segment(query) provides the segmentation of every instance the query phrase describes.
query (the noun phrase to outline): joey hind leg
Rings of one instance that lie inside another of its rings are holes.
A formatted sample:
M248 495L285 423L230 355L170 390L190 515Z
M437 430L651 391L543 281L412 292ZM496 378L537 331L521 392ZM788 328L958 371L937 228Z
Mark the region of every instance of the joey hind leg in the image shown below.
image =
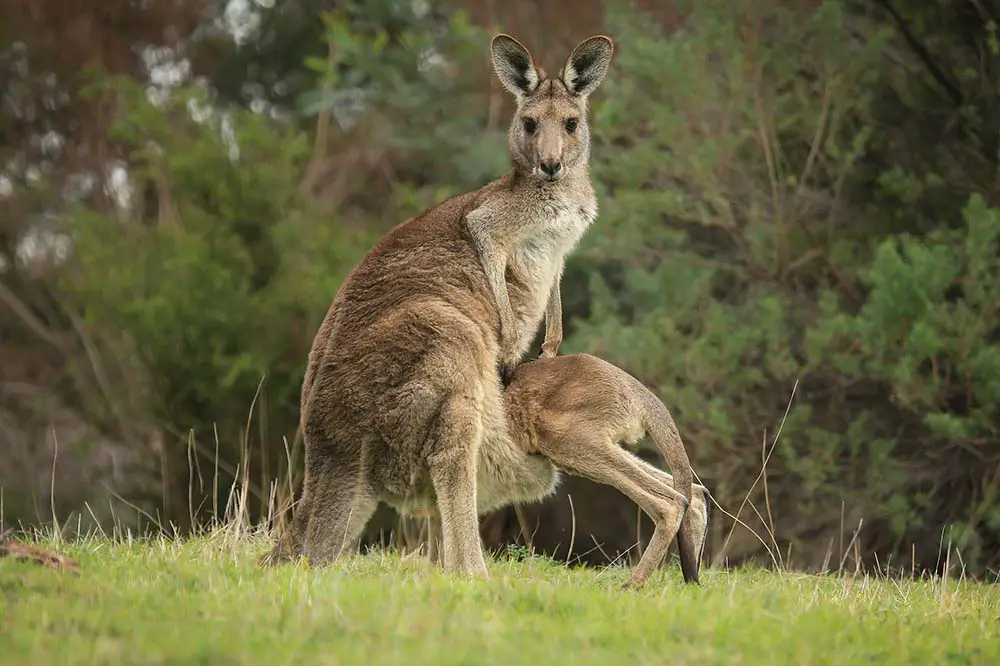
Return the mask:
M712 498L708 488L694 483L692 500L683 519L677 536L679 556L686 580L697 582L710 519ZM636 456L635 461L652 476L673 487L673 476Z
M567 446L556 446L544 452L558 466L596 482L612 486L630 498L653 520L655 527L654 532L638 563L633 569L630 579L626 586L636 588L644 586L653 571L663 560L671 543L678 531L688 503L684 496L671 486L651 476L637 464L635 457L612 443L603 441L592 441L587 443L575 442Z
M681 507L677 513L665 513L662 508L659 514L647 513L655 522L654 532L646 548L634 569L626 588L636 588L644 586L651 574L663 561L675 536L679 539L685 524L686 517L691 513L689 504L685 497L670 484L661 479L651 475L638 464L640 460L619 447L609 444L608 448L616 451L612 458L621 465L625 474L645 492L654 496L659 503L668 502L667 506ZM698 583L697 570L692 571L687 565L682 548L682 571L685 582Z
M439 414L436 451L428 457L429 472L436 496L441 525L441 559L446 570L472 577L488 577L479 530L477 503L477 458L482 435L481 417L471 400L460 396L453 396L445 401Z
M344 553L357 551L363 530L378 506L378 501L369 488L362 474L357 459L343 465L331 460L317 462L314 473L310 475L307 469L308 492L310 500L308 522L302 542L302 554L307 557L311 565L321 566L341 557Z

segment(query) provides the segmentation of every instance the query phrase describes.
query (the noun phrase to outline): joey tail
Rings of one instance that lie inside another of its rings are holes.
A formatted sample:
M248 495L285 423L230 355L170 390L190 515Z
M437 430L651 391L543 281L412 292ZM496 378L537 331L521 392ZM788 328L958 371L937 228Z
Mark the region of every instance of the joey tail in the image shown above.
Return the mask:
M699 584L700 561L710 522L711 508L711 496L709 491L706 487L703 492L705 507L705 523L702 529L695 523L696 519L695 512L690 506L686 512L677 535L677 542L682 573L685 582Z
M661 401L647 389L647 396L644 419L644 427L664 456L672 474L674 488L688 500L688 507L685 511L677 536L678 548L683 579L687 583L700 584L699 577L700 546L704 540L698 537L700 531L696 522L695 512L691 510L690 503L692 499L693 471L687 454L673 418Z

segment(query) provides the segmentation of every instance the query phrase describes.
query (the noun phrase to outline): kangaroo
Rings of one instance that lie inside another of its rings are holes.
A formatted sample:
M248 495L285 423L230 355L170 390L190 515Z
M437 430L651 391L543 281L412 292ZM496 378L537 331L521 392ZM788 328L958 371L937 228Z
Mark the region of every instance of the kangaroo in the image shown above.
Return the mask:
M562 334L558 284L566 257L597 216L597 200L589 177L588 97L605 78L614 46L604 35L588 38L574 48L557 78L547 78L524 46L508 35L497 35L491 43L492 63L501 83L518 99L508 142L513 167L503 176L477 190L453 197L396 226L361 259L340 287L314 339L303 382L300 413L305 455L303 494L292 530L300 534L300 550L313 564L322 565L357 547L361 531L381 500L403 513L433 508L440 513L444 569L471 577L488 577L478 529L478 513L492 504L491 489L476 487L479 468L495 468L501 489L516 487L515 479L544 477L545 458L520 455L507 435L502 385L530 344L544 316L546 320L546 355L556 355ZM279 560L288 550L279 542L273 554Z
M676 535L684 582L698 584L701 555L709 523L711 495L706 487L694 484L689 459L670 412L653 393L626 371L589 354L572 354L520 364L515 370L505 395L510 435L524 455L540 455L563 471L611 486L628 496L653 520L656 528L626 587L641 588L665 556ZM672 472L672 476L622 449L619 442L634 444L647 434L656 443ZM439 521L432 511L429 517L428 554L432 561L439 561ZM683 517L675 511L678 493L691 501ZM521 486L544 487L547 477L533 481L521 480ZM556 489L554 483L545 495ZM698 491L692 499L692 488Z
M653 535L626 587L641 588L665 556L671 542L676 537L684 582L698 584L701 554L709 524L711 496L707 488L693 483L693 474L685 448L668 409L653 393L626 371L588 354L571 354L519 364L504 395L509 432L518 450L493 461L492 451L484 448L476 482L485 490L479 506L479 515L512 503L539 501L552 494L558 485L560 470L614 487L637 503L656 524ZM441 519L432 503L410 508L409 515L428 518L428 555L431 561L441 565ZM648 433L657 445L674 475L665 472L620 448L619 441L634 444ZM285 532L281 560L296 556L300 538L293 532ZM512 478L492 462L510 466L510 460L519 460L520 477ZM691 500L683 519L674 509L679 494Z
M597 202L589 177L589 128L586 117L588 95L603 81L612 53L611 41L605 37L592 37L576 47L556 79L547 79L544 71L537 67L527 49L511 36L497 35L492 41L492 61L500 82L517 100L517 111L507 133L515 173L527 173L537 180L535 198L546 211L541 220L527 220L527 216L511 215L504 202L478 207L466 219L500 315L501 377L504 384L509 382L514 367L529 343L538 323L518 321L511 303L507 280L507 270L529 282L552 285L549 290L535 293L534 311L539 311L544 302L545 332L541 352L545 358L556 356L562 340L562 315L560 287L564 258L597 215ZM567 196L540 195L547 185L567 178Z

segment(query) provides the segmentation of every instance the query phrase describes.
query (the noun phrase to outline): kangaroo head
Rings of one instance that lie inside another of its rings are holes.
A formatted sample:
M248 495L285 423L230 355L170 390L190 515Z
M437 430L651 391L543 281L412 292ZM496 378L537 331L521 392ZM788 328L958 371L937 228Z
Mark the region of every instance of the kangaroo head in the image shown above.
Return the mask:
M589 37L575 47L556 79L551 79L539 68L526 48L509 35L501 34L494 37L491 48L494 69L503 86L517 99L517 109L509 130L509 146L515 168L545 182L558 181L574 170L585 169L588 163L590 134L587 119L588 96L598 87L606 75L613 51L612 41L606 36Z

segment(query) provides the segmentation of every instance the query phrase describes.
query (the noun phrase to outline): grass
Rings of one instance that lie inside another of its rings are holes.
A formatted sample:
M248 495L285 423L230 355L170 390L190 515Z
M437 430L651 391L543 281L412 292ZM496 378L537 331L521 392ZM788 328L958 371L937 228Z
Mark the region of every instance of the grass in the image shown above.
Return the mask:
M254 560L268 545L260 538L221 531L189 540L114 541L105 537L60 543L58 549L79 561L83 574L76 576L9 559L0 560L0 663L5 664L512 664L517 663L726 664L925 663L985 664L1000 661L1000 586L952 580L904 582L887 578L822 577L748 569L704 571L702 588L683 586L675 564L658 571L644 591L622 591L628 569L574 570L542 558L493 560L490 581L465 581L446 576L420 560L389 554L358 555L321 570L295 564L261 570Z

